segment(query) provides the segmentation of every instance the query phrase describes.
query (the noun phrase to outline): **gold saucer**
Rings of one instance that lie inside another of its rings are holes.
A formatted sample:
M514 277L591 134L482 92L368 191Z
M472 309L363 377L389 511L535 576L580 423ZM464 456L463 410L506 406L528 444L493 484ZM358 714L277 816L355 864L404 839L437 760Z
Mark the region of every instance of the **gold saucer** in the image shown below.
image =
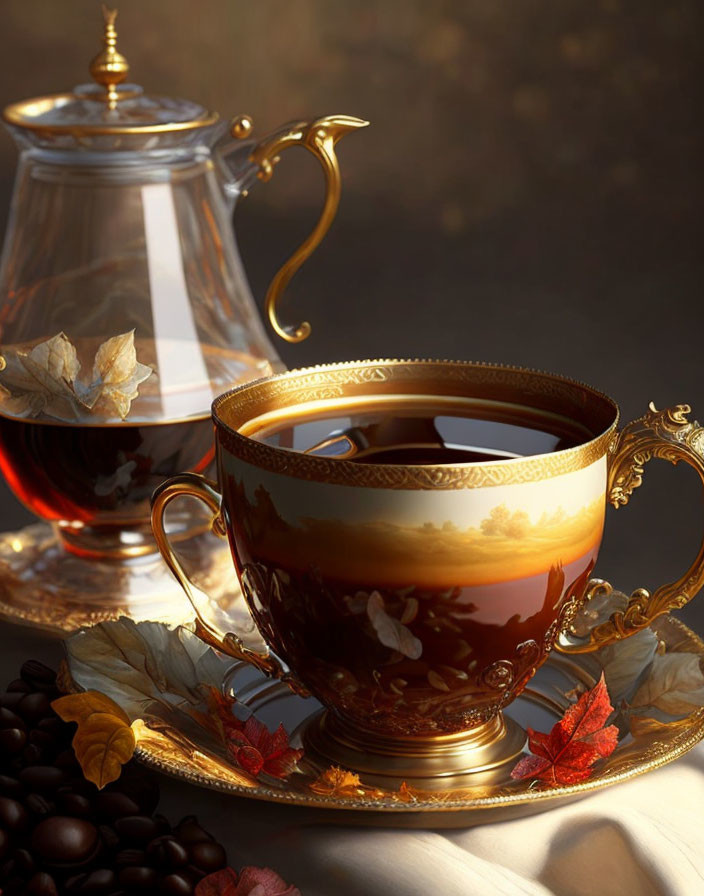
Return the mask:
M371 775L363 768L365 761L353 743L342 744L350 753L341 754L341 732L327 730L318 701L293 695L286 686L211 651L187 629L127 621L99 625L70 637L67 643L69 671L77 687L102 691L115 700L135 723L138 758L151 767L191 783L264 802L308 808L327 822L416 827L462 827L540 812L648 772L683 755L704 738L704 642L683 624L667 615L636 636L591 654L568 656L553 652L520 696L504 712L510 736L502 742L521 753L513 739L528 727L547 733L579 693L594 685L603 672L609 687L619 733L618 745L610 756L595 765L591 778L578 784L554 786L531 780L512 780L510 773L517 755L472 774L428 775L428 767L414 768L408 756L394 756L380 777L375 756ZM257 779L231 761L208 718L207 691L214 687L236 695L243 714L252 713L272 731L281 723L289 734L291 746L305 750L296 770L285 780L263 775ZM353 768L338 767L348 757Z
M96 557L88 559L68 553L53 526L37 522L20 530L0 533L0 618L58 634L75 631L79 628L126 616L139 620L162 620L174 625L189 620L193 617L192 607L158 552L123 560ZM208 531L183 541L179 548L198 588L209 597L203 600L226 618L231 618L241 600L241 591L234 571L228 546Z

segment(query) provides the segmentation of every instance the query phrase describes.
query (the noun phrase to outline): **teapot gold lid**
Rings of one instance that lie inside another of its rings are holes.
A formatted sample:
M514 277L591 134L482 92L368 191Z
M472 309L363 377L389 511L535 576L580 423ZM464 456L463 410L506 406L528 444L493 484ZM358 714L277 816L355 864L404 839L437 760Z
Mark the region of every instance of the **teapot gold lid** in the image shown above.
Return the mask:
M10 125L36 132L42 136L69 135L77 138L104 135L146 135L189 130L211 126L218 121L218 115L197 103L187 100L145 94L140 85L124 83L129 71L129 64L117 48L117 32L115 26L117 11L103 6L104 26L102 50L92 59L89 69L95 83L79 85L70 92L42 96L10 104L3 111L3 118Z

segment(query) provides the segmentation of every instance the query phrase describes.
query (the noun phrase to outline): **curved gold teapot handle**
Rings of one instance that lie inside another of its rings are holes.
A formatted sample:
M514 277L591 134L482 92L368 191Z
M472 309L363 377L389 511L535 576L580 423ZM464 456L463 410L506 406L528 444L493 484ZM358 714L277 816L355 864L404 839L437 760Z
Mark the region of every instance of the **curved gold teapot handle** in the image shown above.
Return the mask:
M664 459L673 464L683 461L694 467L704 485L704 427L687 419L691 406L683 404L659 412L651 402L648 412L622 429L610 451L607 490L608 501L616 508L626 505L634 490L641 485L645 466L652 458ZM658 617L683 606L697 594L704 584L704 542L688 570L677 581L663 585L652 593L644 588L638 588L630 596L624 609L614 611L607 620L592 627L585 640L568 641L574 615L583 606L595 598L610 599L614 589L611 584L601 579L593 579L588 583L582 600L572 608L561 640L555 646L562 653L585 653L612 644L648 627Z
M255 145L249 160L258 167L258 178L263 181L269 181L282 151L293 146L304 146L319 160L325 174L326 188L325 202L320 216L313 230L307 238L282 266L274 277L267 291L265 302L266 310L271 325L277 334L288 342L295 343L305 340L312 329L306 320L296 327L281 324L278 318L278 306L282 296L292 277L314 251L326 235L338 208L341 190L341 180L335 145L347 132L368 126L369 122L358 118L342 115L331 115L308 121L289 123ZM248 137L251 130L251 120L241 118L232 123L231 134L239 138Z

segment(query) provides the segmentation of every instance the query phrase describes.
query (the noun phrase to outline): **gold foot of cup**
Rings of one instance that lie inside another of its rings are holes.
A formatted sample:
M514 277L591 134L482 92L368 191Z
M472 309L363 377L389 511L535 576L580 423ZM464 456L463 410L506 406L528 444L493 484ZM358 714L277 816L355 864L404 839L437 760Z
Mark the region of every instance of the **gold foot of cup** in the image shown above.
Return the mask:
M525 747L526 734L516 722L500 713L489 721L470 730L453 734L422 737L393 738L354 728L328 710L309 718L300 734L306 755L320 764L338 766L359 773L365 783L383 787L397 787L401 781L426 789L440 790L456 788L461 778L462 786L485 785L507 777L506 763L515 763Z

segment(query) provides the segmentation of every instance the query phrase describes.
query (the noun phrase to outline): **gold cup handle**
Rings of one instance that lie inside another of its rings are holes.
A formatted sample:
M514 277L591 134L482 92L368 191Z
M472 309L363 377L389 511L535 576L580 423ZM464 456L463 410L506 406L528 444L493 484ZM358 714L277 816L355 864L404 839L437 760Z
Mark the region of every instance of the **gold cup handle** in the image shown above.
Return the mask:
M221 633L203 617L194 593L194 587L172 547L164 527L164 516L167 506L176 498L187 495L202 500L213 514L211 530L220 537L227 537L227 531L222 512L222 500L216 483L199 474L183 473L163 482L155 491L151 500L151 519L154 536L162 557L188 597L196 614L195 633L201 640L225 654L254 666L264 674L281 679L295 692L305 696L308 692L302 684L295 679L280 660L271 652L264 654L247 647L235 633Z
M274 277L268 289L265 301L266 311L272 327L279 336L291 343L303 341L310 334L311 326L306 320L296 327L281 324L278 317L278 306L284 292L293 276L322 241L330 226L338 208L341 191L341 180L335 145L348 132L367 126L369 122L351 116L333 115L312 120L287 124L257 144L250 155L250 161L259 167L258 176L261 181L269 181L282 151L293 146L304 146L319 160L325 174L326 192L323 209L316 225L308 237L283 265ZM247 136L249 131L238 119L233 125L232 134L237 137Z
M686 404L659 412L651 402L648 413L625 427L619 434L610 453L607 490L608 500L616 509L626 504L634 490L641 485L645 464L654 457L665 459L676 465L682 459L697 471L704 485L704 428L697 423L688 421L687 416L692 409ZM657 617L684 606L699 590L704 582L704 542L693 563L684 575L675 582L663 585L651 594L647 589L639 588L632 593L624 610L613 613L608 620L594 627L586 640L575 642L560 641L556 646L562 653L582 653L591 651L627 637L649 626ZM610 584L600 579L592 579L587 586L582 605L595 597L607 597L614 591Z

